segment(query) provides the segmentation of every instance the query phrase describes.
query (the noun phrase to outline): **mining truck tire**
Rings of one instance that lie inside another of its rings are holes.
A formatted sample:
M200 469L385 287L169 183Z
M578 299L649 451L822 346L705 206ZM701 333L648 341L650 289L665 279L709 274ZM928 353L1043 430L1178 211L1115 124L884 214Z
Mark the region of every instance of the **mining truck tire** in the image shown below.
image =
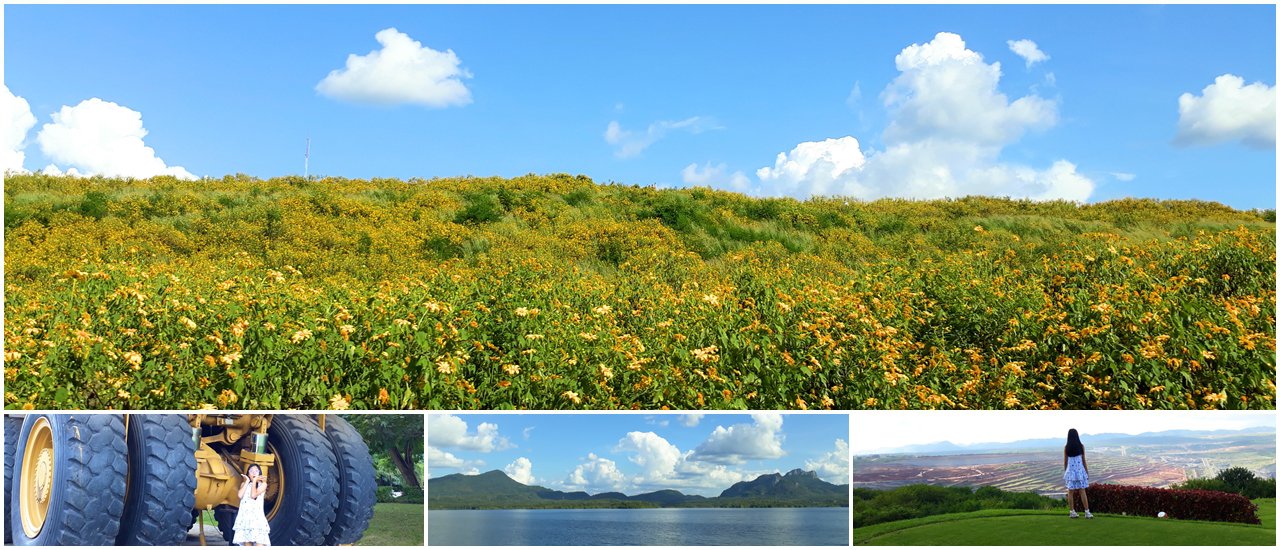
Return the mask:
M327 545L353 544L362 537L371 520L376 502L376 478L372 460L368 447L360 434L349 422L335 415L325 417L325 430L336 457L339 474L339 488L336 518L325 541Z
M338 506L339 474L337 462L329 440L312 417L298 415L278 415L273 417L268 433L268 444L274 449L277 472L283 480L283 491L277 498L277 503L266 503L270 528L270 537L273 545L323 545L335 520Z
M127 468L127 449L123 416L117 415L87 414L40 415L26 416L15 451L13 470L13 488L9 505L12 541L16 545L111 545L116 541L125 500Z
M20 436L23 419L19 417L4 416L4 423L4 502L9 505L11 494L13 465L17 440ZM4 514L4 543L10 543L12 539L9 514Z
M127 439L129 455L129 486L116 544L129 546L178 545L185 540L195 502L196 478L195 444L186 415L164 414L132 415L129 419Z

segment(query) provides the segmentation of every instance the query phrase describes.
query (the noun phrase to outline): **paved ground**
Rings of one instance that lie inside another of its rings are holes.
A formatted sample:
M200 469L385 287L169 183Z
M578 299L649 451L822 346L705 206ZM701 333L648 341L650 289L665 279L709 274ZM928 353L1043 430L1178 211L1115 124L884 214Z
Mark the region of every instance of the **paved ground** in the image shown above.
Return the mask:
M211 526L205 526L204 530L207 546L227 546L230 544L223 539L220 531L217 527ZM183 546L200 546L199 531L199 526L195 525L189 532Z

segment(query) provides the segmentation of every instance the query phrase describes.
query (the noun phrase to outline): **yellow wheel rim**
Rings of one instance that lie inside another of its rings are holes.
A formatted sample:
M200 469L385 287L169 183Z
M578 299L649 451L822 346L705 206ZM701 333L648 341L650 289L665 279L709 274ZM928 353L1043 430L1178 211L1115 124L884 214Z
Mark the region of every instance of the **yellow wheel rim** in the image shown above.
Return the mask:
M29 539L37 537L43 529L47 516L54 483L54 469L55 461L53 433L47 417L39 417L33 425L29 433L23 455L20 486L20 508L19 513L23 530Z
M268 443L267 451L275 457L275 461L274 466L267 469L267 488L263 498L267 505L265 514L268 520L273 519L276 514L282 507L285 484L285 475L281 466L282 462L274 446Z

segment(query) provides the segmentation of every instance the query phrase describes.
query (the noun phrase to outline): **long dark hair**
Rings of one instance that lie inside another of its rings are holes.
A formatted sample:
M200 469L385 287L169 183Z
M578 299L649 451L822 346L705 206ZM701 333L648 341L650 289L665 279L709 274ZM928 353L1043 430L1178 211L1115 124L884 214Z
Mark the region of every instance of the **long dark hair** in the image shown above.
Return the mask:
M1066 455L1069 457L1079 456L1084 453L1084 447L1080 440L1079 435L1076 429L1073 428L1068 431L1067 442L1065 448Z

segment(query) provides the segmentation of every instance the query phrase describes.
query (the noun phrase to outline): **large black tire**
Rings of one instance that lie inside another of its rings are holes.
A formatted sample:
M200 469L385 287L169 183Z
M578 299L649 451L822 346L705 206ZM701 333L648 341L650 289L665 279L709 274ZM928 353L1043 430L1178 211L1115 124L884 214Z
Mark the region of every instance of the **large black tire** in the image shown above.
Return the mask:
M187 416L178 414L139 414L130 416L127 439L129 455L129 487L116 544L133 546L178 545L185 540L195 502L196 478L195 446Z
M118 532L125 499L127 453L123 418L119 415L89 414L56 414L26 416L16 448L13 468L15 488L12 492L9 509L14 545L113 545ZM28 536L22 525L21 494L24 451L33 428L41 418L48 418L54 456L49 505L43 526L34 537Z
M214 517L218 525L217 527L224 539L229 545L233 541L234 533L233 526L237 512L236 508L229 506L221 506L214 509Z
M274 415L268 434L269 444L274 448L277 473L284 478L284 492L276 497L282 500L278 511L269 520L272 545L323 545L336 517L338 505L338 486L339 474L336 459L329 441L314 419L303 415ZM269 514L272 502L265 504Z
M17 440L20 436L23 419L19 417L4 416L4 503L10 503L14 457L17 446ZM4 514L4 543L10 543L12 539L9 514Z
M336 415L326 415L325 430L336 456L339 473L339 498L336 518L324 543L330 545L353 544L362 537L371 520L376 502L376 476L369 450L361 435L349 422Z

